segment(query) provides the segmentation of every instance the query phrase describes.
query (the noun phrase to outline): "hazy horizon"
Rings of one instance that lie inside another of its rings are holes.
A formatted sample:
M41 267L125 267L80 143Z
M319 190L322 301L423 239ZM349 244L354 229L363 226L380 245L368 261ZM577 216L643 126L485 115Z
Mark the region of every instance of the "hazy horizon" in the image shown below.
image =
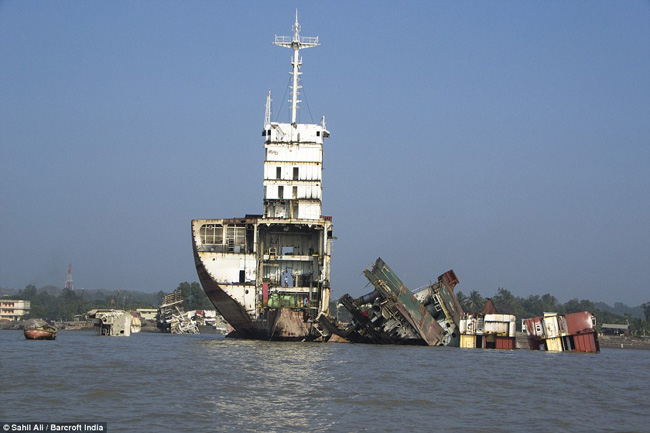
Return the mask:
M316 123L324 114L331 136L324 144L323 214L333 216L332 288L336 297L349 293L356 297L369 291L361 271L381 256L412 291L452 268L460 280L457 290L493 296L500 286L520 297L550 293L563 303L574 298L635 306L650 301L650 8L648 1L612 2L342 2L152 2L10 1L0 2L0 286L19 290L30 284L63 286L71 262L75 288L172 292L180 283L198 281L192 256L190 220L237 217L262 213L263 124L266 93L271 89L273 118L286 121L291 51L272 45L274 35L290 35L297 6L303 36L319 36L321 46L303 51L301 123Z

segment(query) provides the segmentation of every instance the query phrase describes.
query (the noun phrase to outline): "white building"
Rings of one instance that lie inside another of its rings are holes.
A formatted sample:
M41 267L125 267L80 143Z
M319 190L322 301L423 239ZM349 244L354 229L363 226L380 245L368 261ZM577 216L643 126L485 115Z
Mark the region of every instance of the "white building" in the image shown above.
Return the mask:
M6 300L2 299L4 300L0 300L0 321L16 321L21 319L25 315L29 314L30 310L30 301L22 300Z

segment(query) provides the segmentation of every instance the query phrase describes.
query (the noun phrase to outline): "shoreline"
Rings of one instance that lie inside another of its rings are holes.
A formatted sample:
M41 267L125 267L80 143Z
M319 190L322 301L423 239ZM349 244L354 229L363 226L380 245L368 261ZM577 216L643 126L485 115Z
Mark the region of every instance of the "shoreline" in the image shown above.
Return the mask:
M638 337L599 335L598 338L600 348L616 349L650 350L650 337ZM93 331L95 328L92 322L54 322L58 331ZM23 330L23 321L15 322L0 322L0 330ZM516 348L522 350L527 350L528 346L526 333L517 331ZM161 332L155 326L148 323L142 326L141 332Z
M646 350L650 350L650 337L633 337L621 336L605 335L599 334L598 337L599 345L601 349L605 348L610 349L625 349ZM528 345L526 333L522 332L517 332L517 341L516 348L525 350L528 349Z
M49 322L47 323L52 323L57 329L57 331L95 331L96 329L92 321L79 321ZM11 322L0 322L0 330L24 330L24 321L13 321ZM160 333L161 331L156 326L154 322L144 321L141 327L141 332L145 332Z

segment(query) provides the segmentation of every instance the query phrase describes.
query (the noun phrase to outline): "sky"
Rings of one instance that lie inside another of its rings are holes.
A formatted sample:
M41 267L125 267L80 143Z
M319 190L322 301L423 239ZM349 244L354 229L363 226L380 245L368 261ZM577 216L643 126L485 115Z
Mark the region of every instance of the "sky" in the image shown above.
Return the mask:
M324 114L331 134L324 147L323 214L333 216L334 236L331 283L335 296L370 292L361 271L381 256L410 289L416 289L452 268L460 280L457 290L492 296L502 287L521 297L550 293L562 302L576 298L635 306L650 300L650 1L459 1L245 1L36 1L0 0L0 287L20 289L30 284L64 286L68 263L73 265L74 288L172 292L180 282L198 281L192 255L190 221L197 218L229 218L262 212L263 124L266 93L272 91L274 119L287 122L291 51L271 44L275 35L290 35L297 7L303 36L319 36L321 46L303 50L301 123L318 123Z

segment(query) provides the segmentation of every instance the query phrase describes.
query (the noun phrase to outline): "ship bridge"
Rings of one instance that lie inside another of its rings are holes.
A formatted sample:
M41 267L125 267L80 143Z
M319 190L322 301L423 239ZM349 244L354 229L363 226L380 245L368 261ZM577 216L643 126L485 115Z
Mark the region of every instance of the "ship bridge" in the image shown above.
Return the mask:
M296 10L296 19L293 29L293 37L276 36L274 43L279 46L292 49L294 53L292 60L293 69L292 74L293 78L291 106L291 123L271 122L271 92L267 97L264 127L262 135L265 139L264 182L264 218L311 219L320 219L322 214L322 181L323 159L323 142L330 134L326 127L324 115L320 124L297 124L296 116L299 101L299 80L302 61L299 55L299 50L319 45L317 37L305 37L300 35L300 27Z

